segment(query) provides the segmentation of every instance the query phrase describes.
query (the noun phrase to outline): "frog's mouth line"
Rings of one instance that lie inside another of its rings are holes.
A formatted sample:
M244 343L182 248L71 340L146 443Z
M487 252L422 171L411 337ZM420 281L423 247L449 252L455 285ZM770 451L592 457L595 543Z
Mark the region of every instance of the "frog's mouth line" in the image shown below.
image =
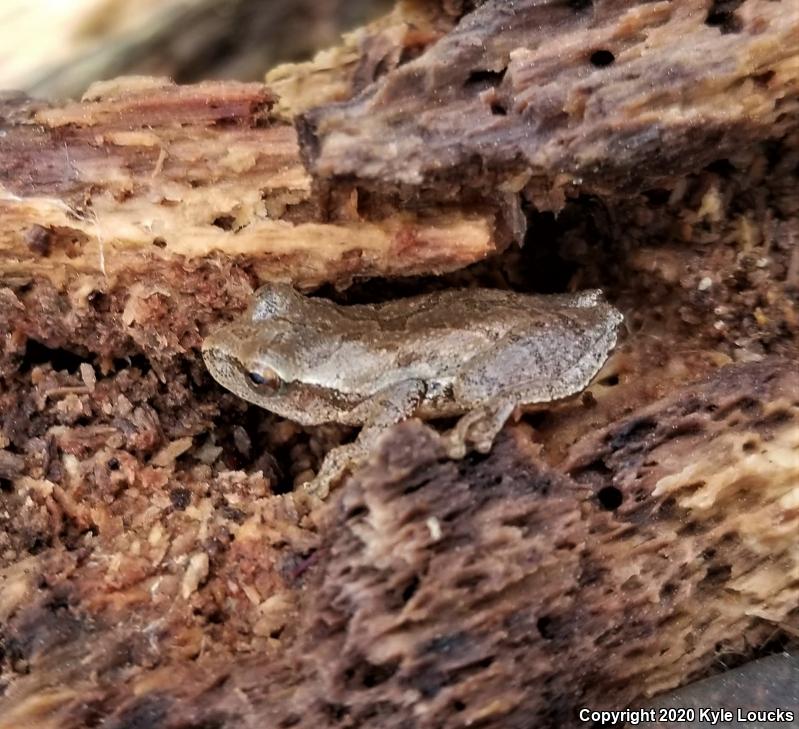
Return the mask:
M215 348L212 341L206 340L203 346L203 356L207 369L218 383L244 399L258 405L260 400L268 400L275 403L293 402L300 406L305 404L310 405L319 401L342 410L350 410L363 402L363 397L347 394L321 385L305 383L292 380L283 380L282 386L275 391L261 390L249 383L248 369L239 361Z

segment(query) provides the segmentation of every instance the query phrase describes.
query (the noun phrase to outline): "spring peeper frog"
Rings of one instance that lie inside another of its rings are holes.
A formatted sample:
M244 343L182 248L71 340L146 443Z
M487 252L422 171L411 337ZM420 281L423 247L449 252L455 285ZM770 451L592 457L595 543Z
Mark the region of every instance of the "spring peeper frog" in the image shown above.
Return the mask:
M451 457L463 457L470 447L485 453L516 407L560 400L583 390L600 369L615 345L622 316L596 289L570 295L527 295L501 290L477 289L449 290L380 304L341 306L324 299L305 297L288 285L270 284L259 290L244 316L210 335L203 344L203 357L210 372L218 382L247 401L307 426L330 422L364 426L356 442L331 450L309 488L322 497L350 466L363 458L377 435L393 424L410 417L426 419L462 415L447 440Z

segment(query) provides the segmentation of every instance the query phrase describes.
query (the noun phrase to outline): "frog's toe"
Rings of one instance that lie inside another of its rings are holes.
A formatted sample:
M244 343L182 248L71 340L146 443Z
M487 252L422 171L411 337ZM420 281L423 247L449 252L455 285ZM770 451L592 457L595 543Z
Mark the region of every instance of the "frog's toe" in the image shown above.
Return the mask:
M333 449L326 455L316 476L304 486L307 491L318 498L325 499L329 494L362 459L364 451L356 444L348 444Z
M489 453L492 447L496 433L493 429L490 431L483 427L477 426L469 436L469 442L474 450L481 454L485 454Z
M314 496L323 500L327 498L332 490L342 481L348 470L344 464L328 464L324 462L319 472L310 482L304 484L305 489Z
M460 460L464 458L467 452L467 446L465 442L462 438L450 437L446 445L448 458L455 460Z
M446 434L446 448L449 458L456 460L463 459L473 445L473 434L476 423L473 412L463 416L458 422L453 429Z
M467 452L471 448L482 454L488 453L491 449L497 435L512 413L515 405L511 400L498 400L479 409L466 414L459 421L449 435L448 440L448 452L451 458L458 459L463 458Z
M303 483L301 488L311 495L319 499L323 500L327 498L333 484L333 479L329 478L321 477L318 475L310 481Z

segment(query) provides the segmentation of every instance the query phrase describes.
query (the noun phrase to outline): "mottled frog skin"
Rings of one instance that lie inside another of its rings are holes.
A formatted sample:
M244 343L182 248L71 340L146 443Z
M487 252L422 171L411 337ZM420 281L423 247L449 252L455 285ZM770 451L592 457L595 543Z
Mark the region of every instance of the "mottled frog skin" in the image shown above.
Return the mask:
M570 295L529 295L490 289L449 290L380 304L341 306L324 299L304 297L288 285L271 284L260 289L243 317L213 333L204 341L203 354L208 369L217 381L243 399L307 426L330 422L365 426L356 442L330 451L310 489L322 496L352 463L362 458L380 431L403 419L463 416L448 437L450 455L461 458L470 447L487 453L496 435L516 407L559 400L582 391L600 369L615 345L622 316L596 289Z

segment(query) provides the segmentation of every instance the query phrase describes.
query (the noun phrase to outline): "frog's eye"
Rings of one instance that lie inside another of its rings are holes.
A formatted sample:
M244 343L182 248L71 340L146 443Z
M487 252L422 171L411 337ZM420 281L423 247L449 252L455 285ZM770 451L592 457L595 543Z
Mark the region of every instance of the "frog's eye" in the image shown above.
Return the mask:
M246 377L250 384L260 390L276 392L282 387L283 383L279 375L273 370L267 369L260 371L251 370L246 373Z

